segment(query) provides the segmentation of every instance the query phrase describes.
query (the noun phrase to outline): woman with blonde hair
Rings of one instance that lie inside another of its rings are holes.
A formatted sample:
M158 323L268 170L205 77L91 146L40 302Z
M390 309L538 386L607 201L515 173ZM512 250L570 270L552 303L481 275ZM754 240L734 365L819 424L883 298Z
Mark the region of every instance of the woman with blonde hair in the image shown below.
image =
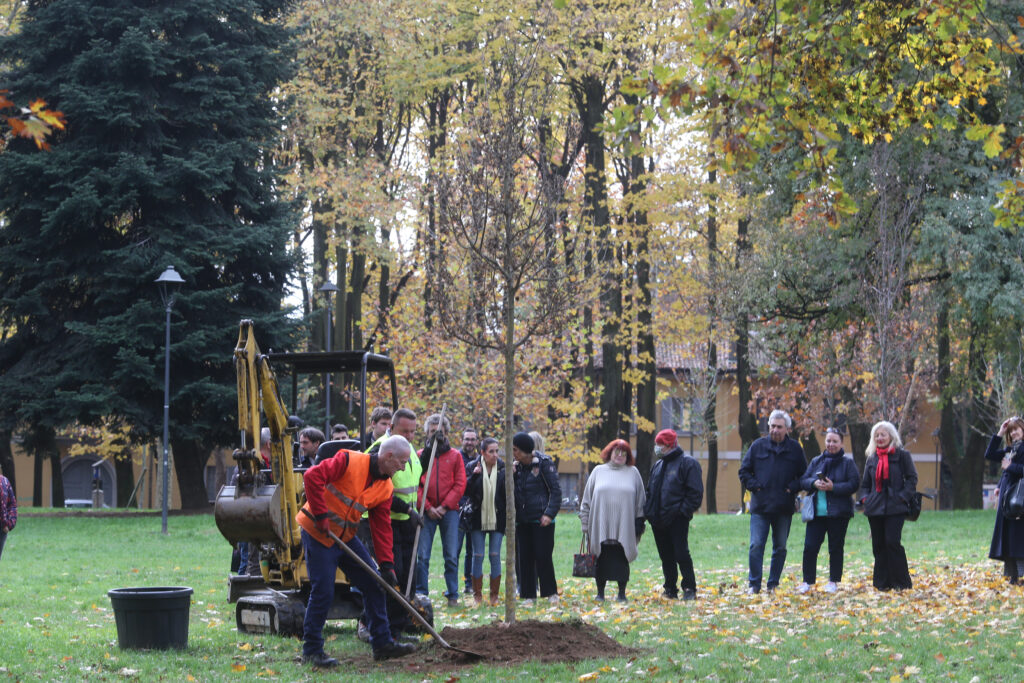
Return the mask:
M902 442L894 425L886 420L873 425L866 453L867 459L858 497L869 522L874 560L873 583L876 589L884 591L910 589L912 585L905 550L902 545L902 530L910 509L910 501L916 493L917 473L910 453L902 447Z
M1002 423L997 434L993 435L984 456L988 460L1001 461L1002 474L998 486L999 493L1000 509L997 513L990 550L989 558L1004 561L1004 574L1012 584L1017 584L1024 575L1024 519L1014 519L1005 517L1002 511L1002 505L1010 491L1024 475L1024 421L1019 417L1011 417ZM1006 448L1000 447L1005 438Z
M603 602L605 585L611 579L618 583L618 601L626 602L625 590L630 577L630 563L636 558L638 538L642 533L644 504L646 499L642 477L634 465L635 459L628 442L618 438L608 444L601 453L603 464L596 467L588 477L579 513L583 532L589 540L589 551L597 556L596 574L597 600Z

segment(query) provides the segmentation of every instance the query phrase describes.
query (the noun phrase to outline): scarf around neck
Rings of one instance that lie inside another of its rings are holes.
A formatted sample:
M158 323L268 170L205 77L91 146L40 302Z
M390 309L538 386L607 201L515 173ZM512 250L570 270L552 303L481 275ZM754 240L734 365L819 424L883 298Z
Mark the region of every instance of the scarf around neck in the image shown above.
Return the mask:
M489 471L487 466L481 458L482 476L482 485L483 491L481 509L481 531L492 531L496 530L496 508L495 503L497 476L499 465L496 461Z
M891 445L885 449L876 448L876 454L878 458L875 479L876 491L881 492L884 481L889 479L889 456L895 452L895 448Z

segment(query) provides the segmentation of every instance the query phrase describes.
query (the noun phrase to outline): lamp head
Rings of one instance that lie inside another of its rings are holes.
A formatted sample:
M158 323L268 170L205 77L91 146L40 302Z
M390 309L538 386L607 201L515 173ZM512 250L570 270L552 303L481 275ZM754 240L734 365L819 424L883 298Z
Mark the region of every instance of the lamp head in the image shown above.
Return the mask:
M159 288L162 300L168 307L173 305L175 295L179 287L184 283L184 279L177 273L173 265L170 265L155 281Z

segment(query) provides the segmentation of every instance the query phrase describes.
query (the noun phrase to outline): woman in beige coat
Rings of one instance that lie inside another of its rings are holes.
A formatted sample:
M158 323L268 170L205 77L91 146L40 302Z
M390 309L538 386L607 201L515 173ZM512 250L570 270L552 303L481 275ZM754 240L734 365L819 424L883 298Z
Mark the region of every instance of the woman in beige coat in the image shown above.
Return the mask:
M643 531L643 511L646 498L642 477L634 465L635 459L628 443L620 439L611 442L603 450L601 456L604 464L596 466L588 478L579 514L583 531L589 538L589 551L597 556L596 584L598 601L604 601L604 591L607 581L617 581L619 589L617 600L624 603L627 599L625 593L630 574L629 564L636 558L638 540Z

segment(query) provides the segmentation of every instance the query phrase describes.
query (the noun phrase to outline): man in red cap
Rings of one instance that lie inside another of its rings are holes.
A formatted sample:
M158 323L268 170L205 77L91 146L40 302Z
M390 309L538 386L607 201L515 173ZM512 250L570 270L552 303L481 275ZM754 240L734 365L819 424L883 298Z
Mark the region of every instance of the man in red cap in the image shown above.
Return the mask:
M676 432L666 428L655 436L655 455L659 458L651 470L644 513L651 526L665 577L663 597L670 599L678 599L677 576L682 574L683 600L694 600L696 596L696 582L693 564L688 545L689 522L702 503L704 490L701 466L693 457L686 455L678 445Z

